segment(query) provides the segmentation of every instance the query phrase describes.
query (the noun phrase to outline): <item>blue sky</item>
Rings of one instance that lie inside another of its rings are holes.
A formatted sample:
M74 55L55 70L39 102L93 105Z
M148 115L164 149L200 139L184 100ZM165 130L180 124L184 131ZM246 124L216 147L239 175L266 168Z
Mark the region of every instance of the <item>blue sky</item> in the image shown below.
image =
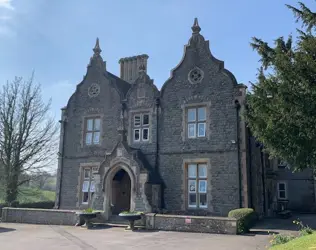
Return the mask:
M119 74L118 60L123 57L145 53L149 55L148 73L158 87L162 86L169 76L171 69L177 65L183 55L183 47L191 36L191 28L194 17L198 17L203 36L210 41L211 52L219 59L225 61L225 65L236 77L238 82L247 84L255 80L257 71L259 58L249 45L252 36L256 36L270 42L280 36L286 36L295 31L296 26L292 13L285 7L285 3L296 5L297 1L291 0L238 0L150 0L8 0L0 0L0 85L17 76L29 77L34 69L37 82L41 83L45 99L52 98L52 112L58 119L60 115L60 108L64 106L85 73L96 37L100 38L103 59L107 62L107 69L115 74ZM305 0L304 3L311 7L316 5L314 0Z

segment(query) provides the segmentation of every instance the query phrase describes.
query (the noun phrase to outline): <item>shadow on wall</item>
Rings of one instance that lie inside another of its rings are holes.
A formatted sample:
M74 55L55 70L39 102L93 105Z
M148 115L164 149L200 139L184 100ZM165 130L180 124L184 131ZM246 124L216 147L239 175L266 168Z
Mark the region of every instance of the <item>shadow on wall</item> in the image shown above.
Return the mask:
M6 228L0 227L0 233L4 233L14 231L17 229L10 228Z

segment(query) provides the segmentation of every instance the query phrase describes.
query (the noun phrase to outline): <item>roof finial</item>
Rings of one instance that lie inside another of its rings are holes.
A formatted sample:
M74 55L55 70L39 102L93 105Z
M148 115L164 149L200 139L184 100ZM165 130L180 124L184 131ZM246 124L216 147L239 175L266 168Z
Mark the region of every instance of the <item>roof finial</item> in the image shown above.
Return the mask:
M95 46L93 50L95 54L100 54L102 50L100 49L99 42L99 37L98 39L97 37Z
M198 19L196 17L194 20L194 23L192 27L191 28L193 32L194 33L198 33L202 30L201 29L198 23Z

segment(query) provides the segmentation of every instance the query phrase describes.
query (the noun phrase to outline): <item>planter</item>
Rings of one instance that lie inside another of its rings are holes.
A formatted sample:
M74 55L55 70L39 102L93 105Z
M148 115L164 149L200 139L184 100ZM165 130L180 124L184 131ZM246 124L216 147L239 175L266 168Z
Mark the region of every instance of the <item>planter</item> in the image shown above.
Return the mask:
M100 214L100 212L93 212L89 213L85 212L80 212L78 213L77 213L79 217L79 223L77 223L77 226L83 226L81 225L85 226L88 229L90 229L92 226L91 220L95 218L96 218L97 214ZM84 221L84 225L83 224Z
M134 225L136 220L140 220L142 218L142 214L132 213L120 213L119 216L129 221L129 226L125 229L127 230L131 230L133 231L135 229Z

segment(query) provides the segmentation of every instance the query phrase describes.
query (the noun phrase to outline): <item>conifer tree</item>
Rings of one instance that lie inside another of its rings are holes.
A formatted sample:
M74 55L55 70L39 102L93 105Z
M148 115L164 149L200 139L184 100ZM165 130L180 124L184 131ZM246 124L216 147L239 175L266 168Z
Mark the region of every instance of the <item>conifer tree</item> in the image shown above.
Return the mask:
M266 151L272 156L283 160L289 163L293 170L300 170L311 167L316 169L316 39L315 35L316 29L316 14L303 3L299 2L298 8L289 5L285 5L294 13L297 22L302 24L301 29L297 29L298 35L294 40L291 35L286 39L283 37L276 38L274 46L270 46L267 42L254 37L251 44L253 48L261 57L261 67L259 70L257 80L252 86L252 92L247 95L247 110L245 116L247 122L254 136L263 144Z

